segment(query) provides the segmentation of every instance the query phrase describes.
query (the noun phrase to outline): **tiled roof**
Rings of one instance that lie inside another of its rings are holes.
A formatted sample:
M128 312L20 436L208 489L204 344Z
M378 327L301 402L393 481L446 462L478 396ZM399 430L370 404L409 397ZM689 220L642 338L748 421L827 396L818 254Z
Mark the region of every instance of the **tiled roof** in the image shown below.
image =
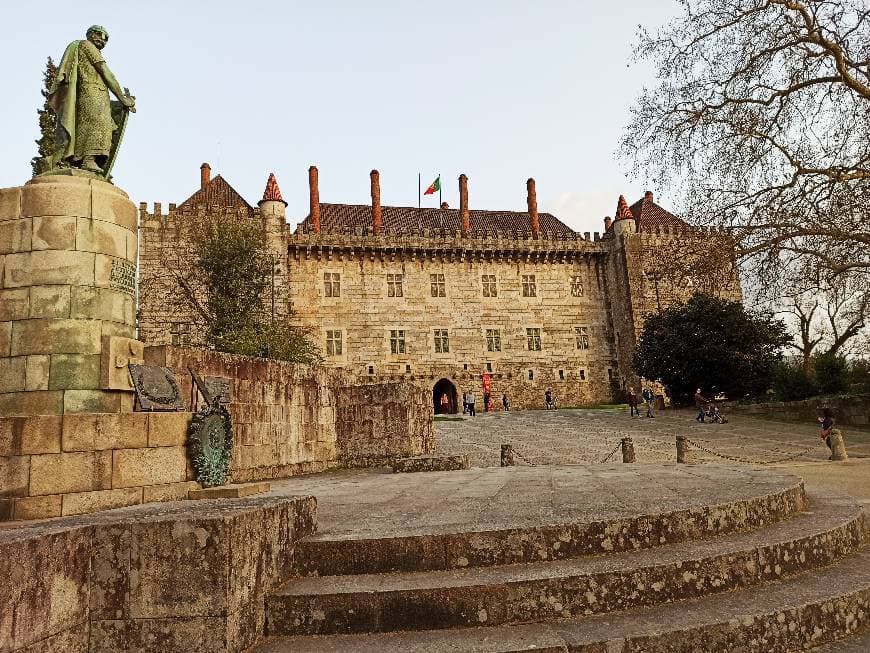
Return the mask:
M651 192L647 192L643 197L630 207L631 215L638 221L638 231L650 230L659 227L668 227L689 228L688 223L678 218L655 203Z
M253 218L254 209L221 176L217 175L207 183L205 187L197 191L178 206L178 210L193 210L203 206L207 212L214 211L221 211L226 209L235 210L243 209Z
M397 233L417 231L424 229L435 230L461 231L461 218L459 209L444 209L382 206L383 229ZM370 205L355 205L320 203L322 234L352 234L359 228L372 228L372 209ZM527 212L474 210L469 212L472 236L495 230L506 236L516 230L520 234L531 232L531 220ZM573 238L574 231L550 213L539 213L539 222L541 233L552 232L556 238ZM310 227L310 215L302 222L307 232Z
M270 173L263 195L262 201L280 201L286 203L284 201L274 173Z

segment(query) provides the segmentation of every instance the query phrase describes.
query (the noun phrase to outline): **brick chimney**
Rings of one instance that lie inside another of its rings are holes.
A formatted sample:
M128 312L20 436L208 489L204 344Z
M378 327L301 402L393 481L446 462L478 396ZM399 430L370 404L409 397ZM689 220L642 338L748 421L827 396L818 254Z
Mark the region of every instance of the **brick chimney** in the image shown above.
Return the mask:
M211 167L206 161L200 166L201 174L201 189L205 189L210 182Z
M373 169L370 174L371 182L372 217L373 234L378 235L382 232L382 213L380 195L379 172Z
M467 236L470 230L470 217L468 205L468 190L467 183L468 177L464 174L460 174L459 179L460 211L462 235Z
M321 233L321 219L320 212L319 189L318 170L316 166L310 166L309 171L309 182L310 204L309 213L313 231L316 235Z
M610 230L612 224L612 220L610 216L605 216L604 221L604 228L605 232L609 230Z
M539 224L539 218L537 206L535 182L533 178L529 178L527 181L527 195L528 211L531 222L532 237L536 240L539 236L540 231Z

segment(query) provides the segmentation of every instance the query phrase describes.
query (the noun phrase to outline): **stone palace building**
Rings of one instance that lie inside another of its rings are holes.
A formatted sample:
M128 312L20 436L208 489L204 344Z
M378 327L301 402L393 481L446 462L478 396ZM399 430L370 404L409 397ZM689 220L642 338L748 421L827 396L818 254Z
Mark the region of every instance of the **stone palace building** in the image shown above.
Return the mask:
M700 290L738 300L741 295L730 239L720 231L693 228L655 203L651 191L630 206L620 195L614 218L605 217L603 234L577 233L550 213L538 213L534 179L527 180L527 212L470 208L467 176L459 176L460 208L418 208L381 205L379 172L371 172L371 205L351 205L320 202L317 167L309 168L310 210L298 226L287 224L286 207L274 175L270 175L262 198L254 208L220 176L211 177L209 164L202 164L200 189L183 202L168 207L140 205L140 266L139 335L148 344L203 344L195 312L178 300L181 280L193 257L188 237L200 216L255 220L265 230L274 258L273 277L264 304L276 318L310 328L319 338L325 361L365 381L402 380L430 388L436 413L443 393L449 397L451 413L457 410L463 390L474 390L481 411L485 389L490 389L492 408L500 411L502 394L507 393L512 407L542 408L544 391L550 387L561 406L599 403L640 380L632 369L632 354L646 315Z

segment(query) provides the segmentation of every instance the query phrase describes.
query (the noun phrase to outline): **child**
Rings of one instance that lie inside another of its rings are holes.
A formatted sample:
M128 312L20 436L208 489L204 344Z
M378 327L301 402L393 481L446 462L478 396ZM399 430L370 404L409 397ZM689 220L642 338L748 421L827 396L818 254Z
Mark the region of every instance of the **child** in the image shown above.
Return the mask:
M820 439L824 440L827 446L831 451L833 453L830 436L834 425L834 420L831 409L826 407L822 411L822 416L816 419L820 425Z

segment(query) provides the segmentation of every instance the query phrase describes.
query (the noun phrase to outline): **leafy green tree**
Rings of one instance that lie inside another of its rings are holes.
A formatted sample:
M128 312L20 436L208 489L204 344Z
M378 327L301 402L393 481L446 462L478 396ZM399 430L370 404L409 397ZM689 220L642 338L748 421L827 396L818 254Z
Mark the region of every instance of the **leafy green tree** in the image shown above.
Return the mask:
M776 399L780 401L792 401L801 400L819 394L812 376L803 364L792 362L780 361L773 366L771 383Z
M42 108L38 110L38 120L41 137L35 141L38 147L38 156L32 158L31 163L34 177L41 172L41 160L52 152L55 135L55 115L48 102L49 91L57 77L58 69L52 58L48 56L43 77L44 84L41 93L44 99Z
M206 219L193 232L192 240L195 258L193 279L179 280L186 297L195 308L206 326L206 341L218 351L313 364L321 359L319 350L308 331L283 322L274 322L264 309L264 299L270 286L273 263L264 232L256 223L244 218L227 217Z
M849 371L847 362L845 358L835 354L827 353L816 358L814 362L815 378L815 382L819 393L824 395L841 393L847 390L849 383Z
M638 373L647 378L659 380L669 388L673 399L679 403L689 401L698 386L711 395L722 392L732 397L763 394L769 388L773 365L781 359L781 348L790 341L784 324L769 314L746 311L742 304L696 293L687 303L677 304L647 318L635 353L634 366Z

